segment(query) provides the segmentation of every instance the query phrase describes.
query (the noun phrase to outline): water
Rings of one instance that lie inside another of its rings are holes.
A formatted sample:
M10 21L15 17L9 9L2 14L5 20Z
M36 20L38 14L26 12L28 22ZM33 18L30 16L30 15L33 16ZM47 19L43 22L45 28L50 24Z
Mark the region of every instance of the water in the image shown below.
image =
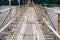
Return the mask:
M57 14L53 11L52 10L48 10L48 14L49 14L52 21L56 28L58 19L58 14ZM49 7L51 8L55 10L56 10L60 9L60 7Z
M53 22L56 27L57 21L57 14L50 10L48 10L48 14L50 15L51 19ZM0 25L2 21L7 14L9 12L3 12L1 13L0 14ZM8 6L0 6L0 10L2 10L8 8ZM13 9L11 13L12 13L12 17L16 12L16 9ZM60 8L60 7L48 7L53 9L56 10ZM16 6L12 6L12 8L14 7Z
M1 13L1 11L0 13L0 25L5 17L6 17L7 13L9 13L9 11L6 11ZM15 8L13 9L12 9L11 14L12 18L13 16L16 12L16 8ZM6 9L9 7L7 6L0 6L0 12L1 10ZM7 24L10 20L8 17L4 24L3 26ZM12 6L12 8L15 7L17 6ZM9 17L11 16L7 16Z

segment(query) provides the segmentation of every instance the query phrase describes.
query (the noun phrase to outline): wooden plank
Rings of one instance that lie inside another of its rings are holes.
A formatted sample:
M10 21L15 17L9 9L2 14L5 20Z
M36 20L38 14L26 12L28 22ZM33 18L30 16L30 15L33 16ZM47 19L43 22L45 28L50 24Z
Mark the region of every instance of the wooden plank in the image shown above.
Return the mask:
M24 40L33 40L33 35L32 28L32 24L27 24L26 31L25 29L25 34L29 34L27 35L24 36ZM29 35L30 34L32 35Z
M8 8L6 9L0 11L0 12L4 12L9 10L13 8Z
M34 19L34 24L32 24L33 32L35 35L34 37L36 38L33 40L45 40L44 37L44 36L40 27L40 24L38 22L36 16L37 18L37 16L34 9L32 10L34 11L32 15L33 15ZM38 8L37 12L39 10ZM31 18L31 20L32 20L32 19Z
M45 40L43 33L40 27L40 23L39 25L36 21L36 23L35 26L36 24L37 36L38 40Z

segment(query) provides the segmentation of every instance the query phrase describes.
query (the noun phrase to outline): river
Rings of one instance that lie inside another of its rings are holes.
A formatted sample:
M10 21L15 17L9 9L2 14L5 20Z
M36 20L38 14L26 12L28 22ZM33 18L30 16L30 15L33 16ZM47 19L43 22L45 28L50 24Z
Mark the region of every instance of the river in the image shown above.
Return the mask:
M57 22L57 18L58 18L57 14L51 10L48 10L48 15L49 13L50 17L56 27ZM0 14L0 23L1 25L2 21L7 14L7 12L3 12L1 13ZM2 10L8 8L8 6L0 6L0 10ZM49 7L47 8L51 8L55 10L59 9L60 7ZM12 17L15 12L16 14L16 9L13 9L11 13L12 13ZM12 6L12 8L14 7L16 6ZM8 19L8 21L9 21L9 20Z

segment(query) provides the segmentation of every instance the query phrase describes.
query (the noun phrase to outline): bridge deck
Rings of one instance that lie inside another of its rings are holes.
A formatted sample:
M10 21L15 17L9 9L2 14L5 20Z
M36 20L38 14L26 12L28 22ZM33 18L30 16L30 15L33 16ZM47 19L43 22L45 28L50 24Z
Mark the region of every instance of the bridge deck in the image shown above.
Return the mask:
M22 30L21 28L20 33L18 36L17 40L45 40L42 32L40 28L40 26L37 21L37 20L36 16L37 18L34 8L30 7L29 7L26 12L27 13L26 18L24 15L25 19L24 22L22 26Z

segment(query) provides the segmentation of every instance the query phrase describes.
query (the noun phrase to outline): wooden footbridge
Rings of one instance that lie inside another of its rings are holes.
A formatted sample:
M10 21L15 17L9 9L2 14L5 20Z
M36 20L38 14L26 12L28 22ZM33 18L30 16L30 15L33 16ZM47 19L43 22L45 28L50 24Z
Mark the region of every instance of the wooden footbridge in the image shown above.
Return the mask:
M30 3L30 1L28 1L28 3L22 6L20 5L20 1L18 0L19 4L19 5L13 8L12 9L11 6L11 1L9 1L9 8L2 10L0 10L0 14L1 13L7 12L6 15L2 21L0 25L0 40L60 40L60 34L59 36L60 30L60 26L59 28L60 22L60 13L59 15L60 12L58 9L57 11L50 8L40 6L33 4L35 3ZM58 17L57 26L54 26L54 25L49 14L48 14L47 10L51 10L56 13L58 14ZM14 10L15 13L12 13L12 10L15 9L15 12ZM41 10L44 9L44 12Z

